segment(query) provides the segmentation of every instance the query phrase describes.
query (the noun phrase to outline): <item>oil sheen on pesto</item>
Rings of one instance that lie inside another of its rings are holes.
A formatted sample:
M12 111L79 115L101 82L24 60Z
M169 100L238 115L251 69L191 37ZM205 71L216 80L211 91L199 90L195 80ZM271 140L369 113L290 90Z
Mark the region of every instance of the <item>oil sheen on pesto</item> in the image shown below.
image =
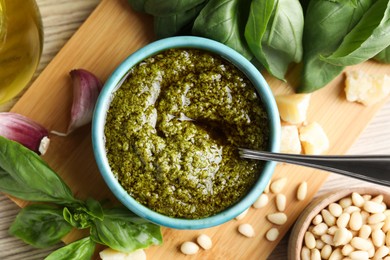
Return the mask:
M146 59L132 69L123 84L115 93L107 115L105 131L107 154L110 166L121 184L137 201L153 210L169 216L191 219L201 218L213 215L229 207L246 194L258 177L263 164L257 161L239 159L236 147L243 147L263 150L267 148L269 133L267 114L250 81L235 67L223 59L207 52L193 49L171 49Z

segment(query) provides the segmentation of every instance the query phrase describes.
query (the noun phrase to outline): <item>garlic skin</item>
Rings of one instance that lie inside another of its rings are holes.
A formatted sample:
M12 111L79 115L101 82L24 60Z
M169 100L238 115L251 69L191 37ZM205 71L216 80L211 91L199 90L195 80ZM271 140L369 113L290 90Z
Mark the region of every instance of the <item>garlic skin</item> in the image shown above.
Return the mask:
M71 120L68 127L67 134L84 125L88 124L92 119L94 108L100 92L103 86L99 79L95 75L88 71L84 69L75 69L70 71L70 75L72 79L73 85L73 102L71 110Z
M0 112L0 135L6 138L17 142L23 145L29 149L39 154L44 155L47 150L49 146L50 141L48 137L48 130L41 125L26 117L20 114L12 112Z

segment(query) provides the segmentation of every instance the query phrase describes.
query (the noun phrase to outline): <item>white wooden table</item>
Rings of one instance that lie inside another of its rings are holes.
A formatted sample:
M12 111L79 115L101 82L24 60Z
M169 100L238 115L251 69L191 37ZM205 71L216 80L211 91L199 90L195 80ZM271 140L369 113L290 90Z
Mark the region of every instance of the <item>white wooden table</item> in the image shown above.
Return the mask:
M37 0L43 20L45 39L43 54L40 65L35 76L36 78L39 74L89 15L95 7L99 4L100 0ZM19 209L9 198L0 193L0 259L8 260L31 259L42 259L52 251L58 247L62 246L61 244L45 250L39 249L35 249L13 237L8 234L8 229L10 225L19 211ZM351 148L348 154L390 154L390 101L381 109L367 128ZM317 196L333 189L355 186L366 186L371 184L359 181L349 178L331 174L328 180L319 191ZM287 251L287 245L288 235L280 243L268 259L286 259ZM0 110L7 110L12 106L12 102L7 105L0 107Z

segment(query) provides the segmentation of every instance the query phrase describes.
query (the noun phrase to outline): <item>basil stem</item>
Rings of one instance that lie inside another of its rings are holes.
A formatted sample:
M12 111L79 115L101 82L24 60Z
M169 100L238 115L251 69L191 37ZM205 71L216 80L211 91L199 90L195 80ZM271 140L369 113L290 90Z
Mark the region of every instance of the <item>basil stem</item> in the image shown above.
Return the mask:
M90 237L85 237L87 238L84 238L69 244L53 252L44 259L47 260L67 260L71 259L84 260L90 260L93 256L96 245L95 242L92 241Z
M61 204L76 204L81 202L74 198L70 189L54 171L45 163L41 157L18 143L9 140L0 136L0 191L21 199L29 201L51 202Z
M365 13L358 23L356 25L346 36L338 48L329 56L323 58L324 61L341 66L348 66L358 64L371 58L390 45L390 2L387 0L377 0Z
M222 0L224 1L216 0L209 0L196 18L191 32L195 35L206 37L223 43L237 51L250 60L253 56L245 40L244 31L249 14L250 0Z
M91 228L91 238L96 242L107 246L118 251L128 253L140 249L148 247L151 245L158 245L162 243L162 236L160 227L143 219L136 216L125 208L114 208L110 209L104 209L104 221L94 220L94 224Z
M344 67L334 65L322 60L320 56L327 56L334 52L338 47L345 37L359 21L372 4L373 0L359 0L356 5L343 1L315 0L317 1L310 1L305 16L305 24L303 36L303 46L304 50L303 61L303 67L300 86L296 92L312 92L323 87L334 78L341 73Z
M35 247L42 248L51 246L61 241L62 238L72 230L72 226L67 222L64 219L62 215L62 209L55 206L43 204L36 204L34 205L29 205L21 210L12 224L9 230L11 234L19 238L25 242Z
M304 21L302 8L298 0L271 0L267 1L261 0L253 0L251 4L249 18L245 30L245 37L249 45L250 49L256 58L267 70L271 74L279 79L284 80L285 75L288 68L289 64L293 62L297 63L301 61L302 57L302 38Z

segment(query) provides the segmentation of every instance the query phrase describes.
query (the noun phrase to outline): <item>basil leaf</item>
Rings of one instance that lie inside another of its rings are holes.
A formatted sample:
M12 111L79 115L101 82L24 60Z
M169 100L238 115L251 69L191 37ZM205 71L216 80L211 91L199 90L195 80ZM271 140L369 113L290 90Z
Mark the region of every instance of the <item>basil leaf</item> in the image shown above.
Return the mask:
M70 189L54 171L35 153L16 142L0 137L0 191L24 200L31 201L50 202L62 204L77 203L78 201L74 198Z
M192 24L195 19L204 6L203 2L199 5L195 6L195 7L184 12L177 13L169 16L154 16L154 32L158 38L163 38L173 36L180 34L185 31L186 27L192 27Z
M390 63L390 46L388 47L387 48L383 50L374 57L374 59L380 62L385 63Z
M302 8L298 0L271 0L267 1L261 0L253 0L251 4L249 18L245 30L245 37L248 43L250 49L258 61L266 68L269 73L278 78L284 80L287 69L290 63L294 62L299 63L302 58L302 43L303 27L304 21Z
M305 16L305 24L303 36L303 66L300 86L296 92L312 92L323 87L334 78L341 73L344 68L343 66L335 66L320 59L321 55L325 56L329 55L337 49L345 36L359 21L372 4L372 0L359 0L356 8L350 4L346 4L324 0L319 0L315 1L310 1Z
M10 233L27 243L36 247L41 248L51 246L61 241L62 238L72 230L72 226L65 221L62 216L62 210L52 205L40 204L30 205L22 209L17 216L15 220L10 227Z
M341 66L348 66L358 64L373 57L390 44L390 2L387 0L377 0L364 15L359 22L345 37L339 48L329 56L323 58L324 61Z
M195 35L206 37L223 43L237 51L250 60L253 56L245 40L244 32L245 26L249 14L250 0L210 0L202 10L199 15L195 20L192 32Z
M81 239L59 249L53 252L44 259L47 260L67 260L71 259L84 260L90 260L93 256L96 245L95 242L92 241L90 237L86 237L86 238Z
M162 243L162 234L159 226L149 222L148 221L136 216L128 210L123 208L104 209L104 217L103 221L94 220L94 225L91 229L91 238L96 242L107 246L115 250L123 252L132 252L138 249L146 248L151 245L158 245Z
M198 5L205 1L206 0L163 0L165 1L159 0L146 0L145 2L144 9L146 13L156 16L168 16L173 15L178 13L182 13L193 8Z

